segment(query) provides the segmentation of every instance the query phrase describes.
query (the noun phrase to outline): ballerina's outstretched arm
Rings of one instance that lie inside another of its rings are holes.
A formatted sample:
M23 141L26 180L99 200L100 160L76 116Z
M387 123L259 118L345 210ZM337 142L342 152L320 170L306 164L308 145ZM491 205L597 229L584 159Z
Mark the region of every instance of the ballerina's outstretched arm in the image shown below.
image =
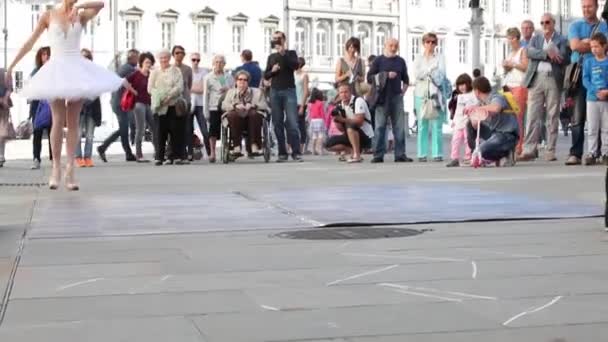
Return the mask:
M90 20L91 20L103 9L105 5L103 1L95 1L79 4L74 6L70 17L74 22L76 18L80 18L81 24L86 24Z
M46 11L41 17L35 29L31 35L25 43L21 48L10 65L7 71L7 76L6 80L7 84L12 84L12 73L14 68L21 60L25 55L31 51L34 45L44 31L48 28L49 24L50 16L50 12Z

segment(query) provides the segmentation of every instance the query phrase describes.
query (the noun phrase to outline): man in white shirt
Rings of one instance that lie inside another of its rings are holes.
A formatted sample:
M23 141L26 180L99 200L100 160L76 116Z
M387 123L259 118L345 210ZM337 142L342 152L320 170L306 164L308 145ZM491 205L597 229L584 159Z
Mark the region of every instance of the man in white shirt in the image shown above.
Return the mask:
M207 155L210 155L209 138L209 133L207 125L207 121L204 115L204 77L211 71L207 68L203 68L199 67L201 61L201 57L199 53L193 53L191 56L193 79L191 91L191 100L193 113L191 125L192 129L190 133L193 135L194 125L194 120L197 121L202 134ZM192 155L192 151L189 150L189 155ZM192 144L190 144L189 149L191 149Z
M350 163L357 163L362 162L361 153L361 149L366 149L371 148L374 131L371 124L371 115L366 102L362 97L356 97L352 94L350 84L341 84L338 89L340 102L332 113L333 120L344 134L330 137L326 143L326 148L331 151L351 153L351 158L347 160Z

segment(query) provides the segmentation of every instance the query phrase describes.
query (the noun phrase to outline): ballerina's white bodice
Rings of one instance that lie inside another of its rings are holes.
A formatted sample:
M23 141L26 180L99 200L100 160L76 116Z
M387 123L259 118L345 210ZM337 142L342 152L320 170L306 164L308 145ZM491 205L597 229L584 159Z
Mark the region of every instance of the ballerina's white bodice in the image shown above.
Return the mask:
M48 29L48 32L51 51L51 57L54 57L64 55L80 55L80 42L82 30L82 26L79 21L67 25L67 27L62 27L62 25L59 21L51 19Z

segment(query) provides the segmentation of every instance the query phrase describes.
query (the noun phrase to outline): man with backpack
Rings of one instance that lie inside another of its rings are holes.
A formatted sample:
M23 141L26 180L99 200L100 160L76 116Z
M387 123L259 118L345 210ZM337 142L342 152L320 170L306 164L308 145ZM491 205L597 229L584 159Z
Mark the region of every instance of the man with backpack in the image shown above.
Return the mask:
M371 124L371 115L366 102L362 97L355 97L352 93L350 85L346 83L339 85L338 89L340 101L331 114L335 123L343 134L330 137L326 143L326 148L331 151L351 153L351 157L346 161L349 163L359 163L363 161L361 157L361 150L370 148L372 144L372 139L374 136L374 131Z

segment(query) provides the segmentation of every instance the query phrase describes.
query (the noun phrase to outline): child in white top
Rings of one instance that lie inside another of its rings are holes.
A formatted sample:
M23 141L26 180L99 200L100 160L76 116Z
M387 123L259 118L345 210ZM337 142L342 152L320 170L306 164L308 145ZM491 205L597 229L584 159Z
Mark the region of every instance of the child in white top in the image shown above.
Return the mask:
M467 74L461 74L456 81L456 91L454 96L456 96L455 103L456 105L454 111L453 120L451 125L453 130L451 145L451 161L445 166L450 167L460 167L460 151L463 143L465 147L465 163L470 162L471 156L471 150L468 145L467 140L467 135L466 126L468 122L468 117L464 115L463 111L465 107L476 105L478 101L473 92L472 91L472 78Z

